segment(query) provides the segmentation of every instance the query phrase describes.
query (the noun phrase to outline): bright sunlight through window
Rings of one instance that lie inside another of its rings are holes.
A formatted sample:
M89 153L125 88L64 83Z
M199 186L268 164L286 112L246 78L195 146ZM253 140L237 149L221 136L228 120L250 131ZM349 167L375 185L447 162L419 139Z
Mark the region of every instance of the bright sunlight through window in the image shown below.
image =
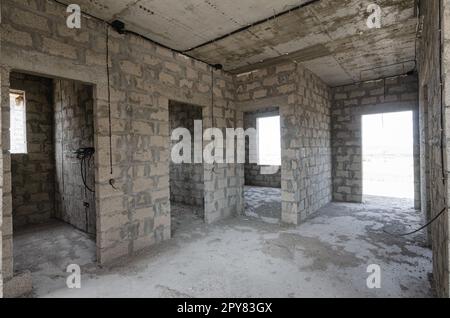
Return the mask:
M280 116L275 116L273 117L262 117L257 119L258 141L258 161L259 165L270 166L281 166L281 147L280 124Z
M413 148L413 112L406 112L388 113L372 115L365 115L362 120L363 128L363 191L364 195L371 195L389 197L414 199L414 171Z
M15 154L23 154L27 153L26 126L26 109L25 92L21 91L11 91L10 94L10 153Z

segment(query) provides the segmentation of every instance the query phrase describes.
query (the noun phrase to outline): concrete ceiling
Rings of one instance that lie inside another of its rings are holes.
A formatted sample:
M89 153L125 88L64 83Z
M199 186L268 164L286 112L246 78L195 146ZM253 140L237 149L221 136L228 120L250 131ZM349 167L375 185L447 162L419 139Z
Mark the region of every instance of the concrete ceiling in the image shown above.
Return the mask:
M261 66L277 63L281 60L292 60L303 64L330 85L335 86L383 77L402 74L415 68L415 44L417 21L414 8L415 0L246 0L77 0L83 11L108 21L121 20L126 24L126 29L136 32L173 49L180 51L211 64L223 64L225 70L235 73L247 72ZM378 29L369 29L366 24L368 18L367 5L377 3L382 9L382 27ZM73 0L62 0L67 3L73 3Z

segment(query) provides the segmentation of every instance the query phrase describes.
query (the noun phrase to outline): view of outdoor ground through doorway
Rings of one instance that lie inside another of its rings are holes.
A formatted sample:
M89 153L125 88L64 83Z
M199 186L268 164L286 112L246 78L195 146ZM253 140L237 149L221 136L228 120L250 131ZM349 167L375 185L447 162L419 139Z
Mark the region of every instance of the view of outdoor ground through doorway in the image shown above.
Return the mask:
M363 194L389 197L414 199L414 174L413 139L413 111L402 112L388 113L368 115L364 115L362 119L363 171Z

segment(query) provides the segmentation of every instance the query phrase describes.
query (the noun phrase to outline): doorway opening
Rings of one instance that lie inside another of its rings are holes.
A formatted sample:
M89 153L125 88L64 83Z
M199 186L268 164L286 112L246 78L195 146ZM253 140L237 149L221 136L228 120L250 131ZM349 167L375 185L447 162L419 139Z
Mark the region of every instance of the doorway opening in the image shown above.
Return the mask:
M362 118L362 131L363 179L363 196L379 196L411 200L411 204L414 204L414 143L413 111L407 111L403 112L399 112L365 115Z
M268 223L281 223L281 121L278 108L275 107L266 109L244 113L244 130L252 128L256 129L256 140L250 140L250 138L246 138L246 148L245 179L244 197L245 201L245 215L251 217L257 218Z
M96 213L94 147L93 86L69 80L52 79L13 71L10 75L10 138L13 232L13 266L16 273L28 272L32 277L34 288L39 289L43 286L49 290L48 280L56 275L59 279L53 279L50 285L56 289L65 287L65 273L70 263L81 266L96 263Z
M196 120L202 120L203 116L203 107L174 101L169 101L169 129L171 137L175 130L180 128L189 133L191 152L190 162L184 162L176 163L170 160L170 173L169 178L170 188L171 214L172 234L181 229L204 221L204 163L194 163L194 125ZM180 139L171 141L171 150L181 141L183 141L184 135ZM179 155L182 156L184 150L181 149Z

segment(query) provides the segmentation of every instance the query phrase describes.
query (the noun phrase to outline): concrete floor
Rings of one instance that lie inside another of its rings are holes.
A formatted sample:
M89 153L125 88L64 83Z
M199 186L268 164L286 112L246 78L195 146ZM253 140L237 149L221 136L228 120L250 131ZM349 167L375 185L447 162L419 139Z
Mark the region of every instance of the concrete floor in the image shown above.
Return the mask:
M244 192L245 206L245 215L250 217L254 217L268 223L274 223L272 224L280 223L281 219L281 189L279 188L256 187L252 186L245 186Z
M73 264L77 264L81 266L92 264L96 262L96 247L95 240L91 237L67 224L56 220L53 220L46 224L21 229L14 232L14 269L19 272L28 271L32 272L32 277L35 295L39 296L47 294L64 286L67 275L65 271L68 265Z
M262 222L256 218L245 216L231 219L209 226L187 208L177 207L178 217L183 216L182 222L176 222L173 239L133 258L102 269L94 265L83 265L82 288L78 290L70 290L65 287L65 266L69 263L89 264L93 259L93 242L87 237L62 223L40 228L35 232L23 233L15 236L16 264L21 267L29 267L33 270L34 288L34 297L428 297L433 296L429 278L432 269L431 252L425 245L424 233L405 238L396 238L384 233L383 229L394 232L402 232L419 226L423 221L419 213L410 208L412 201L371 197L363 204L349 204L331 203L299 227L288 227ZM379 264L382 270L382 289L375 290L366 288L367 268L369 264Z

